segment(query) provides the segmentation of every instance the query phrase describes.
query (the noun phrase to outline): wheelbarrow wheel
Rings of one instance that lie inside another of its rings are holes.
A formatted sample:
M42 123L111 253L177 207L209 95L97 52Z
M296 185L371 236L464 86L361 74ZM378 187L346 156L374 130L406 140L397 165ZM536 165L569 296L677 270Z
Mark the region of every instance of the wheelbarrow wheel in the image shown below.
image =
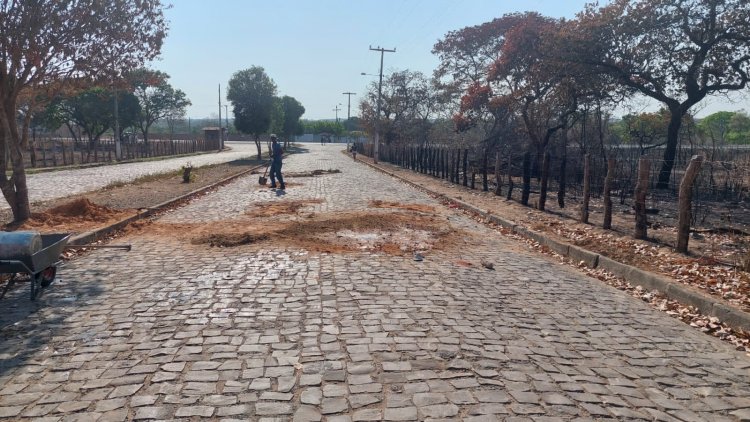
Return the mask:
M39 273L40 283L41 287L48 287L54 280L56 276L56 266L50 266L45 269Z
M30 284L30 301L34 301L38 295L41 288L40 284L41 274L36 274L38 275L31 275L29 280Z

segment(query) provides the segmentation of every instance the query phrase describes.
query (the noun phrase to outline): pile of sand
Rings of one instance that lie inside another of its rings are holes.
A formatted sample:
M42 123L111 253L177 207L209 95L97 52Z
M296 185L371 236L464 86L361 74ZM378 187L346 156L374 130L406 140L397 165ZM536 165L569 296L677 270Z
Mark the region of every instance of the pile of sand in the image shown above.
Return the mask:
M31 218L25 222L19 229L53 230L59 231L74 232L80 230L90 230L93 223L101 225L105 225L111 222L118 221L136 212L133 210L117 210L102 206L96 204L84 197L73 200L42 212L36 212L32 213Z

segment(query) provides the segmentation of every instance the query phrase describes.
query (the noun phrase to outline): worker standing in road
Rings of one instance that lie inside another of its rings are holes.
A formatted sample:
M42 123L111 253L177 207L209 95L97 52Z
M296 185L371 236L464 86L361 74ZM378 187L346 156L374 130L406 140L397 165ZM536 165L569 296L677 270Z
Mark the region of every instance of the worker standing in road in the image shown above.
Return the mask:
M276 134L271 134L272 148L272 162L270 172L271 188L276 188L276 180L278 177L279 183L279 189L285 190L285 185L281 171L282 167L283 148L281 146L278 142Z

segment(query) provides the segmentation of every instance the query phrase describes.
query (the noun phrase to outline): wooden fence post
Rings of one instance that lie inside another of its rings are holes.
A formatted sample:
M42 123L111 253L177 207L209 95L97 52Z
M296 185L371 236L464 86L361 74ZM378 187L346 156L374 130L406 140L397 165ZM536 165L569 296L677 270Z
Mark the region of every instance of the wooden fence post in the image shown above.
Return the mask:
M566 175L567 159L567 154L564 145L563 153L561 159L559 171L559 177L557 197L558 206L561 208L565 208L566 185L566 181L567 173Z
M495 196L499 196L502 194L501 191L502 182L500 169L501 165L501 155L499 151L496 152L495 169L494 170L496 182Z
M456 158L454 171L455 177L455 184L459 184L460 182L460 173L461 153L461 149L459 148L457 149L456 150Z
M683 253L687 253L690 227L692 216L691 212L692 208L692 203L693 185L702 165L703 157L695 154L691 159L679 187L678 225L677 251Z
M646 197L648 189L648 185L650 168L650 160L647 158L642 156L639 160L638 169L638 178L635 193L635 217L636 221L634 235L635 239L646 239L647 237Z
M584 157L584 185L582 203L580 213L580 221L583 223L588 223L589 217L589 208L590 196L591 180L590 174L591 170L590 161L590 154L586 153Z
M488 152L486 148L485 148L483 152L482 175L482 190L485 192L489 191L488 190Z
M468 186L468 149L464 149L463 164L463 186Z
M539 202L538 207L539 210L543 211L545 210L546 202L548 187L549 174L550 160L550 152L545 152L543 157L542 170L540 192Z
M613 158L609 158L607 162L607 172L604 185L604 204L603 229L611 229L612 211L612 202L611 195L612 181L614 177L614 173L616 164L616 160Z
M522 205L527 206L529 199L531 187L531 153L527 151L523 157L523 176L522 196L521 201Z
M512 176L512 153L508 153L508 164L507 168L508 176L508 189L506 197L506 200L511 200L512 198L512 194L514 186L514 184Z

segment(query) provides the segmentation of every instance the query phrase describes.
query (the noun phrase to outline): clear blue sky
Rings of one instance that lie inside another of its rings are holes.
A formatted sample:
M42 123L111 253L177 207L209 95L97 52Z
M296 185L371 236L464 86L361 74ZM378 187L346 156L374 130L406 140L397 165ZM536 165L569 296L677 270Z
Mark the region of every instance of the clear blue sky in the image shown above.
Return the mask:
M351 114L357 116L358 100L374 77L360 76L361 72L377 74L379 65L380 53L369 50L369 46L396 49L396 53L385 53L384 73L407 69L431 75L438 62L431 50L434 43L449 31L489 21L506 13L533 10L548 16L572 18L587 2L582 0L315 0L175 0L172 8L166 12L170 28L160 59L152 63L153 68L167 72L174 87L185 91L193 104L188 111L188 117L199 118L218 115L218 84L222 86L222 104L227 104L225 87L234 72L256 65L262 66L277 85L279 94L295 97L307 109L303 119L326 119L335 117L334 108L340 103L339 117L346 118L347 97L341 93L348 91L357 93L352 98ZM750 108L746 100L732 104L716 100L699 115L718 109L734 110Z

